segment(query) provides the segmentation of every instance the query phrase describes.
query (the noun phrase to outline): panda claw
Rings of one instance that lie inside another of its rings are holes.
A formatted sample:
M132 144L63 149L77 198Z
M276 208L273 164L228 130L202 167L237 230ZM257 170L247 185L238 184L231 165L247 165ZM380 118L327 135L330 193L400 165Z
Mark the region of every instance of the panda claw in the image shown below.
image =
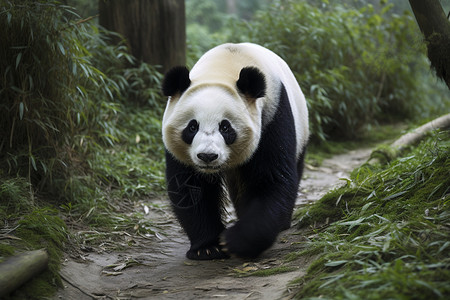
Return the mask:
M206 254L209 256L211 253L212 252L208 249L206 249Z
M216 252L220 253L220 249L218 247L214 247L214 248L216 251Z
M201 252L199 249L197 252L197 256L199 256L200 258Z

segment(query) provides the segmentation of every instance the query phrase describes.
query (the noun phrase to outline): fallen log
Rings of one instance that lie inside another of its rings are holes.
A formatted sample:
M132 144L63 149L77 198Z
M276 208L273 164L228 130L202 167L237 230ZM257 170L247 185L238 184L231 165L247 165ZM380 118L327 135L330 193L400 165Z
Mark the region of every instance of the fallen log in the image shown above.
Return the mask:
M425 138L427 134L434 130L440 129L441 130L446 130L450 128L450 113L449 113L431 121L417 128L410 132L403 135L387 147L383 147L374 151L371 155L366 164L372 165L390 161L390 160L394 159L400 155L406 147L411 146L416 144Z
M12 257L10 257L0 264L0 298L7 295L32 278L39 274L47 268L49 256L45 249L39 249L41 250L28 251Z
M445 129L450 128L450 113L449 113L431 121L402 136L390 145L394 148L401 151L404 147L418 143L421 140L430 132L437 129Z

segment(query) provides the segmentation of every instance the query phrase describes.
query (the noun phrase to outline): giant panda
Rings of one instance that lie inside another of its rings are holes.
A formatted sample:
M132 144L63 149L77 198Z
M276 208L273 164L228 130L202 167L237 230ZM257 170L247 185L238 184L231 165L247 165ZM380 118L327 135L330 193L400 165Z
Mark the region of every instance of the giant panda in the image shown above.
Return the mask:
M174 67L166 73L162 83L162 90L168 101L162 120L162 135L166 153L166 178L168 194L174 212L190 241L190 248L186 254L187 258L195 260L219 259L234 256L245 258L255 258L272 245L281 231L289 228L303 168L303 160L309 133L307 108L304 96L290 68L278 55L259 45L248 43L232 44L228 43L215 47L204 54L190 71L185 67ZM228 198L233 202L238 221L227 229L223 223L224 203Z

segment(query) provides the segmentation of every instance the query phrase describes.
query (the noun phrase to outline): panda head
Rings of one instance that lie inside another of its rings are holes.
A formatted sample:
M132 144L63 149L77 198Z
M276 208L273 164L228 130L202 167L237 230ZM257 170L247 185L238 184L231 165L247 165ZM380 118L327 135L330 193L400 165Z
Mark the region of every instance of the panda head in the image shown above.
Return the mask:
M191 83L188 69L184 67L177 67L167 72L162 85L163 94L170 97L163 118L163 140L167 150L183 163L191 166L203 173L215 173L235 167L247 161L257 149L261 133L261 106L257 104L257 99L264 96L266 87L264 75L257 69L253 67L246 67L241 70L237 79L233 84L200 82L202 83Z

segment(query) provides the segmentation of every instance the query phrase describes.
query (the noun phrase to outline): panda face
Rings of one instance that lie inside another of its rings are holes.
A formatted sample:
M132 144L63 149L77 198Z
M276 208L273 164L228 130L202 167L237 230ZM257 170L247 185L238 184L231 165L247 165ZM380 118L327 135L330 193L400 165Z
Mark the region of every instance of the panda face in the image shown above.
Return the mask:
M213 172L225 167L231 151L232 145L236 140L237 135L236 131L232 126L230 121L226 119L219 120L215 118L204 119L198 116L200 120L194 119L190 120L186 127L182 130L181 138L183 142L189 145L189 155L195 166L205 172Z
M193 166L199 171L205 173L214 173L234 167L248 160L256 148L259 140L259 118L252 119L250 114L245 112L250 109L239 96L222 87L212 86L206 86L186 93L178 99L170 100L164 117L163 128L163 137L166 147L177 159L186 164Z
M222 136L225 142L225 144L229 145L233 143L236 139L236 131L232 127L230 121L223 119L218 125L218 131ZM187 127L183 130L182 135L182 140L188 144L192 144L194 137L198 133L199 129L199 124L197 120L193 119L188 123Z

